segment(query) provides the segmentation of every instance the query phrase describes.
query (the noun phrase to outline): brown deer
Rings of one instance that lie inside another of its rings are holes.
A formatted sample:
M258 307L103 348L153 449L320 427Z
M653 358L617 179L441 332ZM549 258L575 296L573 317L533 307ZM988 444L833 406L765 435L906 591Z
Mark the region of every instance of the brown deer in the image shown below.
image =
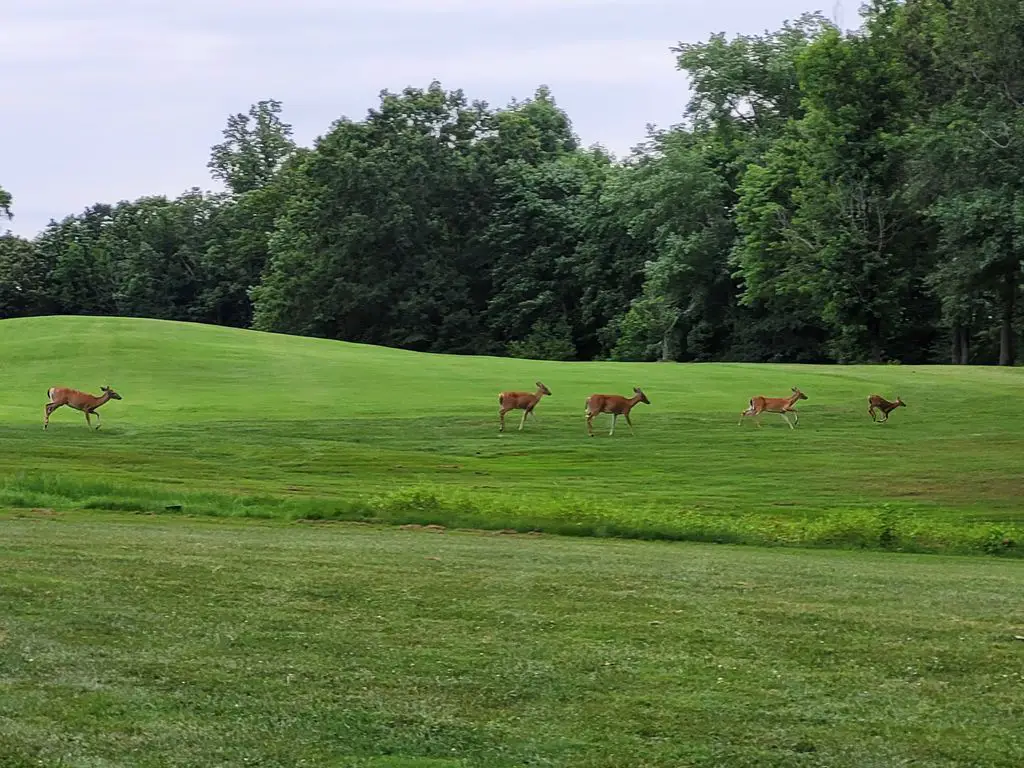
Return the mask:
M871 417L873 422L883 423L888 420L890 412L899 407L906 407L906 405L898 396L895 402L889 401L877 394L871 394L868 399L869 405L868 412ZM880 410L885 418L879 420L876 419L876 409Z
M593 394L587 398L585 409L586 423L589 435L593 437L592 421L595 416L604 413L610 413L613 417L609 436L613 435L618 415L623 415L630 429L631 434L635 435L629 415L633 407L640 402L650 404L650 401L640 388L635 387L633 398L627 398L619 395Z
M84 412L88 427L92 427L90 416L95 415L97 419L96 429L100 429L100 415L96 410L110 399L122 400L122 397L111 388L105 386L100 389L104 393L99 397L74 389L62 387L51 387L48 391L49 402L45 406L44 430L47 429L50 415L58 408L65 405L77 410Z
M787 414L792 413L795 419L795 423L799 423L799 416L793 405L799 400L809 399L798 388L792 387L793 394L789 398L756 396L750 399L748 408L741 414L738 424L742 424L743 418L747 416L754 416L756 425L761 428L759 416L762 412L779 413L789 426L794 430L794 423L789 420Z
M499 411L500 427L499 432L505 432L505 414L511 410L524 410L519 428L520 432L523 428L527 416L534 415L534 409L544 395L552 395L551 391L542 383L538 381L535 386L539 387L536 392L514 391L507 391L499 393Z

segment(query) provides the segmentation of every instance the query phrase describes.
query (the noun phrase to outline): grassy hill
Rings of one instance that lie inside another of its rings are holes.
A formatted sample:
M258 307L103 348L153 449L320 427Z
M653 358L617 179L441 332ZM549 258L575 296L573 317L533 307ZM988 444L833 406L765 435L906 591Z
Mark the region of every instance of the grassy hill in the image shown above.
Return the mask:
M165 511L167 507L198 513L379 519L398 521L735 541L866 546L955 551L1014 551L1024 519L1024 417L1018 405L1024 369L885 366L715 365L564 363L420 354L344 343L151 320L52 317L0 321L5 399L0 407L0 504ZM102 407L103 427L90 433L81 414L63 407L41 429L47 387L63 384L96 393L108 383L125 398ZM595 419L596 438L585 436L584 399L592 392L628 393L638 384L653 401L634 410L635 438L621 420L614 437L608 437L609 416ZM793 385L807 393L797 430L790 430L778 415L764 414L762 429L736 423L751 394L785 395ZM503 388L531 388L539 378L553 391L521 433L515 412L504 435L497 432L497 393ZM895 412L887 425L872 425L865 400L870 392L902 396L909 406Z
M374 526L285 524L298 518L332 518L757 543L1018 554L1024 531L1021 417L1016 405L1024 371L954 368L576 364L423 355L354 345L156 321L83 318L0 320L5 396L0 412L0 765L328 765L352 768L675 765L820 766L1021 764L1020 563L978 558L705 546ZM622 424L611 438L603 416L596 439L586 437L582 402L591 391L628 392L639 383L653 402L635 410L636 437ZM95 392L108 383L125 397L102 407L103 428L90 432L81 413L60 408L42 431L46 389L59 383ZM497 433L497 391L542 379L553 391L524 432ZM768 414L761 429L735 423L751 393L784 394L795 384L808 393L796 431ZM870 423L864 400L874 390L908 401L884 426Z

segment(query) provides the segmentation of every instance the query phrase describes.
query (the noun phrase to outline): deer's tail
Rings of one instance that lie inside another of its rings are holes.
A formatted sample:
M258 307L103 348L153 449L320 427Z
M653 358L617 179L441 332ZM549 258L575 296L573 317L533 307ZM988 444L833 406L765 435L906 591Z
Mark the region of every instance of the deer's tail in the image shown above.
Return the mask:
M53 399L53 393L55 388L52 387L47 389L47 396L48 400L52 401Z

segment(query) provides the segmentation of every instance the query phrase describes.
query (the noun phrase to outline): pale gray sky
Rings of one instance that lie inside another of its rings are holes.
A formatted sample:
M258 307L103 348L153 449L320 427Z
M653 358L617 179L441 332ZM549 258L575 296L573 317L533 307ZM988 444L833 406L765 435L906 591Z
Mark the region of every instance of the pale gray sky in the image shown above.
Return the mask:
M264 98L279 99L300 143L307 145L341 115L360 120L383 88L426 87L433 78L496 106L531 96L538 84L548 84L585 144L600 143L620 156L643 138L647 122L665 127L679 121L688 94L669 46L704 40L713 32L760 33L812 9L834 15L834 5L808 0L227 0L5 0L0 5L0 184L15 196L13 231L30 237L48 223L97 202L115 202L148 194L177 195L191 186L217 189L206 168L210 146L218 141L227 117Z

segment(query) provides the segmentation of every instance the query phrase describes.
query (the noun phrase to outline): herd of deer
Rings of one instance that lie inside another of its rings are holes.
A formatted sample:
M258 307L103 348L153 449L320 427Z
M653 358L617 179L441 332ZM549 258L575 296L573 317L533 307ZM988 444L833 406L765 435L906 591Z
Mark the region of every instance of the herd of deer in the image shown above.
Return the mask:
M44 429L47 429L50 416L56 409L65 405L84 413L88 426L92 427L90 417L97 416L96 430L100 428L100 417L97 409L111 399L122 400L121 396L108 386L104 386L100 397L77 390L63 387L51 387L48 391L48 401L45 406ZM629 413L640 401L647 404L651 402L639 387L635 387L633 396L629 398L620 395L592 394L586 400L585 413L588 435L594 436L592 422L595 416L605 413L613 415L609 434L613 436L618 416L624 416L631 433L635 435ZM795 386L790 397L767 397L759 395L750 399L748 408L741 413L739 424L748 416L755 417L756 426L761 427L759 416L764 412L779 413L792 430L800 418L793 404L808 397ZM521 432L528 416L532 415L543 396L553 394L542 382L536 382L536 392L506 391L499 394L499 407L500 432L505 432L505 414L516 409L524 411L518 428ZM870 418L876 422L876 411L881 411L883 417L879 423L887 421L891 411L906 404L898 397L893 403L875 393L868 397ZM793 422L788 418L793 413Z
M585 414L588 435L594 436L592 422L595 416L605 413L613 415L609 435L613 435L618 416L622 414L634 435L629 413L640 402L650 404L650 400L639 387L635 387L633 396L629 398L620 395L592 394L586 399ZM767 397L758 395L750 399L748 408L741 413L739 424L748 416L755 417L755 423L761 428L760 416L763 412L779 413L792 430L800 419L794 406L797 401L809 398L794 386L790 397ZM553 394L544 384L538 381L536 392L516 391L507 391L499 393L499 432L505 432L505 414L513 410L523 410L519 431L523 429L527 417L531 415L543 396ZM868 411L873 421L883 423L888 420L891 410L907 406L898 396L895 402L887 400L879 395L873 394L868 397L869 406ZM883 419L876 419L878 410L882 413ZM793 422L787 415L793 414Z

